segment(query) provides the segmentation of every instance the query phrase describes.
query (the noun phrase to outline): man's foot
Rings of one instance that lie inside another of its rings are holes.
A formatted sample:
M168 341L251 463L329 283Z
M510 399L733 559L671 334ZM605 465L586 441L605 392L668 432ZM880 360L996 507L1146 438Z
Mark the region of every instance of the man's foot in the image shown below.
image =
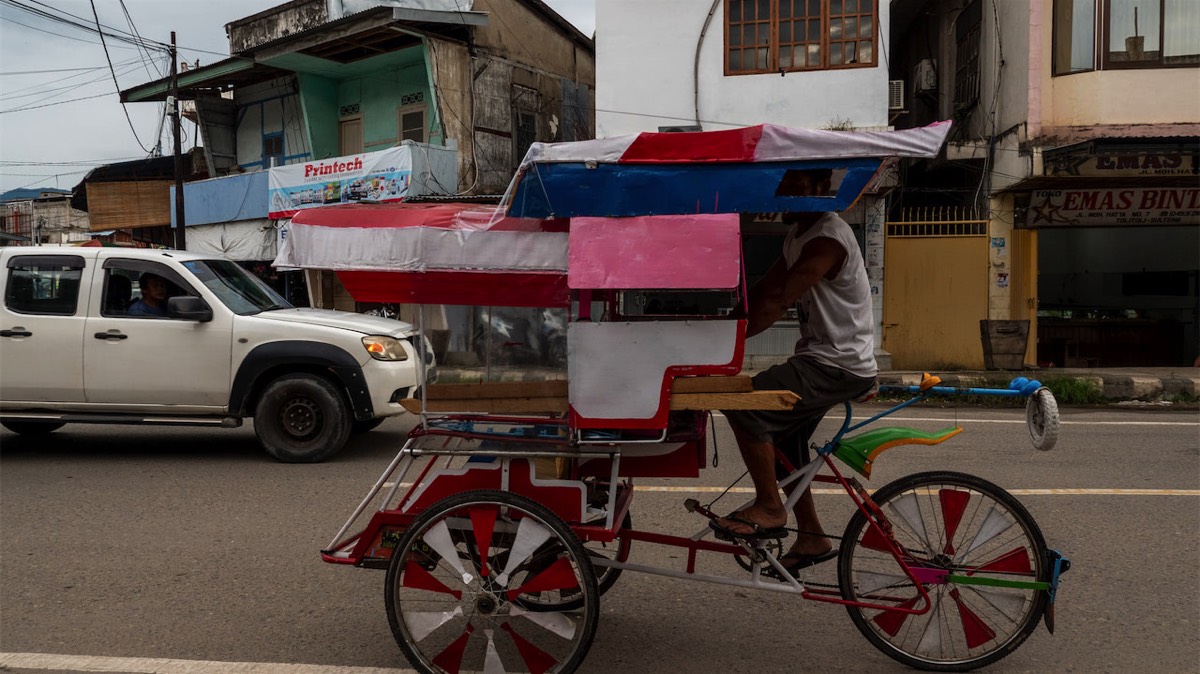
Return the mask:
M755 540L759 539L782 538L788 534L785 528L787 521L786 515L777 520L756 521L757 516L751 513L751 508L733 513L728 516L711 520L709 526L714 531L717 538L729 541L737 539Z
M814 554L806 554L790 551L784 555L779 559L780 563L790 574L794 576L801 570L830 560L836 558L839 554L837 550L831 547L831 548L822 553Z

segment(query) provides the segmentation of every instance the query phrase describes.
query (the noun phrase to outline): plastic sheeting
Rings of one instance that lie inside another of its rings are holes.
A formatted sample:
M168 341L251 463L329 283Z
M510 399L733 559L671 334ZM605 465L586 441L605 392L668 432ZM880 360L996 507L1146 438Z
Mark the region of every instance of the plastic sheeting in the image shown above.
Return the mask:
M278 233L273 221L261 219L216 224L188 226L186 230L187 248L190 252L215 254L239 261L253 261L270 260L276 257L276 245Z
M589 141L532 145L506 194L509 217L627 216L700 213L840 211L852 205L886 157L936 157L950 129L949 121L915 129L864 132L793 129L769 124L722 131L679 133L647 133ZM835 196L803 196L776 193L786 171L826 168L847 172Z

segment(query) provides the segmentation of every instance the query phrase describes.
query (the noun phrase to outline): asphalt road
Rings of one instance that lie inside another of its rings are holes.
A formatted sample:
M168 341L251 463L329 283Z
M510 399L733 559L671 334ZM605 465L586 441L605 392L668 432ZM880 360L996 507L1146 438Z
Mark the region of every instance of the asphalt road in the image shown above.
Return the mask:
M38 441L0 431L0 672L104 671L198 673L254 671L259 672L374 672L407 666L389 631L383 604L383 572L322 564L317 551L325 546L398 449L410 422L392 419L324 465L277 464L258 448L251 430L70 426ZM938 447L898 447L877 461L872 487L920 470L948 469L977 474L1015 492L1039 523L1050 546L1062 550L1074 564L1060 591L1056 635L1039 628L1017 652L985 671L1194 672L1200 659L1200 584L1195 580L1200 544L1200 413L1065 409L1061 440L1050 453L1032 450L1017 410L907 409L905 424L932 431L959 422L967 432ZM863 639L840 607L750 590L627 573L602 601L600 627L582 672L681 672L904 671ZM706 503L742 472L726 423L717 421L720 464L694 480L641 480L633 514L638 526L686 535L703 524L681 506L693 494ZM830 533L839 533L849 512L845 496L818 494L818 506ZM636 547L633 562L669 564L672 550ZM717 511L733 509L742 493L715 504ZM834 579L832 563L814 577ZM829 437L829 421L816 437Z

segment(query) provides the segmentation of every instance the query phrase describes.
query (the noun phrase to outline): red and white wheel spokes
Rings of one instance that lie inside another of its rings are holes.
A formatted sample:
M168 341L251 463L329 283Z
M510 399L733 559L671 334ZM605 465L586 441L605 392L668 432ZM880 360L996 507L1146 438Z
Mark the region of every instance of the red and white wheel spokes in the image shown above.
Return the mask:
M901 492L880 505L915 576L928 592L932 605L925 613L908 613L902 609L920 610L926 606L917 587L891 556L891 547L880 529L868 522L856 544L852 566L854 591L858 601L891 606L901 610L863 610L878 635L905 653L934 661L968 660L1003 645L1021 630L1036 602L1037 570L1037 545L1012 511L988 494L957 485L926 485Z
M470 504L448 512L429 523L402 554L407 554L396 595L408 643L434 671L499 673L556 671L577 650L582 619L581 611L541 612L528 610L520 603L521 596L547 592L581 592L581 571L570 547L564 544L557 533L533 515L506 504Z

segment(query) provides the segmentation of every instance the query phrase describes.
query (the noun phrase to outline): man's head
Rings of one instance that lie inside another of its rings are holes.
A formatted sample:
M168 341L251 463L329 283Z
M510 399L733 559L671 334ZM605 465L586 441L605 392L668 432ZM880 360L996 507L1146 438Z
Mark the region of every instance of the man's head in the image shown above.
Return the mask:
M832 169L811 169L807 170L788 170L784 175L774 195L788 197L823 196L830 194L832 181Z
M790 170L785 173L776 191L776 196L795 197L820 196L828 195L831 191L832 175L832 169L810 169L808 170ZM781 217L783 222L790 225L799 224L810 224L814 222L820 217L821 213L815 212L799 211L801 212L784 212Z
M139 287L141 291L142 300L148 304L155 306L164 304L166 300L168 290L167 281L159 276L148 272L142 274L139 279Z

